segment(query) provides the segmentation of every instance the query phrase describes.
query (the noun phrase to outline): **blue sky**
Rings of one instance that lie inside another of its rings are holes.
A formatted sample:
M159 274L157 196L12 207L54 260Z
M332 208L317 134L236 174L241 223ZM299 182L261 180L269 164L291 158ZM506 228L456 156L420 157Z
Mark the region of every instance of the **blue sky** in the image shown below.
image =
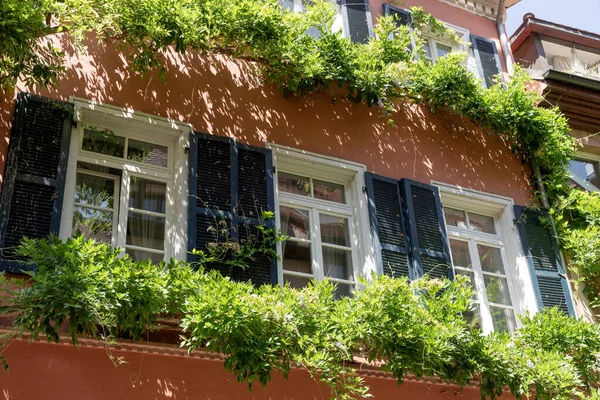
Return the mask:
M538 18L566 25L600 34L600 0L522 0L508 10L508 17L506 23L507 33L510 37L522 22L522 18L525 13L532 12Z

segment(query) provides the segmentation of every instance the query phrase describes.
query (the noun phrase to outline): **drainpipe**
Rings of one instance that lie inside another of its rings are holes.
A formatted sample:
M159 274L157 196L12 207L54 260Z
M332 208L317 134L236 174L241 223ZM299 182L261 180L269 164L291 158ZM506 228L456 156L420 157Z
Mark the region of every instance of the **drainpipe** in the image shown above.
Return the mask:
M549 202L547 193L545 189L545 185L544 185L539 166L535 165L533 167L534 173L536 180L537 186L540 193L542 204L544 208L548 209L550 208L550 204Z
M512 53L509 45L508 40L504 26L503 22L503 18L505 10L504 3L505 5L505 0L500 0L498 7L496 21L497 29L507 69L508 75L513 75L514 71Z

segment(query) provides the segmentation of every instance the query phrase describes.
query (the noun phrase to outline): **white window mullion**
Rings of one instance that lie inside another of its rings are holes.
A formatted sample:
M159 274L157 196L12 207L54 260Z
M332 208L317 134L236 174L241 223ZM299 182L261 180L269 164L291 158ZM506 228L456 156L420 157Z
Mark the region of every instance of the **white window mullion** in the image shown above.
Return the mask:
M117 246L124 249L126 244L127 225L128 211L129 207L128 207L130 187L130 174L128 170L123 170L121 178L121 188L119 206L118 238L117 242Z
M478 293L479 307L481 326L482 329L485 334L490 334L493 330L493 324L488 302L483 273L477 250L477 244L475 240L471 239L469 242L469 251L473 267L475 284Z
M321 241L320 222L319 213L318 209L312 207L311 212L311 235L313 235L313 272L316 280L323 280L325 275L324 270L323 255ZM312 178L311 180L311 188L312 186Z

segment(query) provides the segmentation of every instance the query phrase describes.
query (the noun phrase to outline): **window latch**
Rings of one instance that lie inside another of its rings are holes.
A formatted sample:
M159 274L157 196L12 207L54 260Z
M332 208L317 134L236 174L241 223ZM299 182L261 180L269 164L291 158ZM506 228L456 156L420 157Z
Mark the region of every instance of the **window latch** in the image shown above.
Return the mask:
M190 146L184 146L184 150L185 154L189 153L190 150Z
M272 173L276 173L277 171L276 167L274 166L272 166Z
M363 186L362 188L362 192L366 194L367 194L367 190L366 186Z

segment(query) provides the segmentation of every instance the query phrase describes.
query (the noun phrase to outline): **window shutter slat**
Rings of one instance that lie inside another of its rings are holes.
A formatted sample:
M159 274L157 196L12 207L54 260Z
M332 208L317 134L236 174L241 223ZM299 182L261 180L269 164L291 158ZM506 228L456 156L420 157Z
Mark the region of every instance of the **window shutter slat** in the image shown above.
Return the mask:
M408 267L408 251L404 228L404 220L401 198L400 181L375 175L367 172L365 176L366 178L368 201L371 229L375 250L375 254L379 271L389 276L405 276L414 278Z
M371 14L368 0L342 0L341 5L345 8L350 38L353 43L367 43L373 34L372 31Z
M15 272L28 268L15 261L12 249L19 244L23 237L36 238L43 238L59 232L69 147L73 115L74 104L25 93L19 93L17 100L10 141L4 182L0 206L0 248L4 249L0 257L0 270Z
M454 273L452 268L448 241L439 191L436 187L404 178L401 183L406 217L405 222L405 228L408 233L407 237L409 242L411 268L417 278L427 274L433 278L447 277L454 280Z
M566 314L574 315L574 307L572 303L565 271L557 241L550 224L550 218L547 212L529 209L523 206L515 206L515 212L523 247L530 269L538 303L540 308L557 307Z
M407 26L412 27L412 20L410 12L400 9L389 4L385 3L383 6L383 11L384 15L389 15L396 16L397 26Z
M488 88L494 84L494 77L502 72L500 60L495 42L485 38L474 35L470 35L470 38L472 45L478 68L478 72L484 83Z
M206 251L210 247L220 243L227 242L243 244L251 240L258 240L259 230L255 227L260 221L262 211L274 211L274 205L271 150L239 144L232 139L199 133L194 133L190 142L190 214L188 248ZM223 275L239 281L251 280L255 285L276 282L277 278L276 261L258 255L247 269L235 268L231 269L223 263L214 263L205 267L209 269L217 269ZM190 261L194 261L196 257L189 255Z

